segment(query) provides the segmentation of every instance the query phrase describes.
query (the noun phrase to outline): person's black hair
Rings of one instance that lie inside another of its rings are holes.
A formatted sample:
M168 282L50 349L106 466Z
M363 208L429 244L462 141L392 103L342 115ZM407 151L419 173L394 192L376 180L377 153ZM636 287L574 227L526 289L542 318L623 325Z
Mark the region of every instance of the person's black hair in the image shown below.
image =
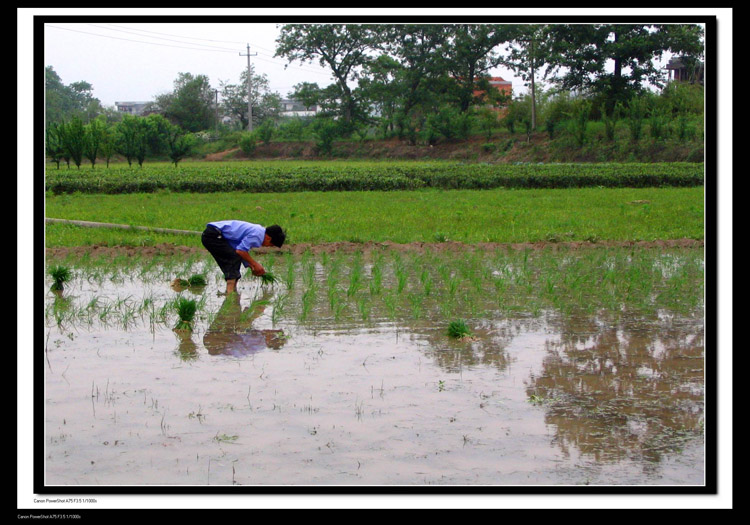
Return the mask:
M280 248L284 243L286 237L285 233L282 228L278 225L271 225L266 228L266 233L271 239L271 243L275 246Z

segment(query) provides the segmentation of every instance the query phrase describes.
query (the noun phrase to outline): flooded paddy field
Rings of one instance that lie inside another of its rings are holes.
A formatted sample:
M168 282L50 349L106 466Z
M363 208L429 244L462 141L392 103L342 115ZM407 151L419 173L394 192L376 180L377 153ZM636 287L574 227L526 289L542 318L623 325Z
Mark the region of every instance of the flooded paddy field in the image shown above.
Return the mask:
M203 256L109 260L72 259L48 260L48 266L65 265L71 273L61 292L45 291L44 473L46 486L356 486L703 485L704 481L704 353L703 250L619 249L532 251L477 250L465 253L397 252L388 249L349 253L265 254L258 259L278 280L269 286L252 277L241 279L238 294L221 295L225 285L212 260ZM196 301L192 330L173 330L178 321L177 300ZM463 319L470 333L461 339L448 336L449 322ZM207 284L193 287L172 281L200 274Z

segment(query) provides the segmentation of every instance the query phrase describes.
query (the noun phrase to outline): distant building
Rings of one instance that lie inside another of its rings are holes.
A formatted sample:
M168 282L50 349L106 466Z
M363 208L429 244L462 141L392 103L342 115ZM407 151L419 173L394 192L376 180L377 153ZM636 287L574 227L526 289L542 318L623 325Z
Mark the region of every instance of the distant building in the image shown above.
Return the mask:
M508 97L509 103L512 98L512 82L504 80L502 77L490 77L488 80L491 87ZM507 104L500 106L488 105L489 108L496 112L499 118L504 117L508 110ZM485 90L474 90L473 94L475 98L482 100L485 96Z
M125 102L114 102L118 112L128 113L133 115L138 116L144 115L144 110L149 102L142 102L129 101Z
M668 74L669 81L679 81L703 85L704 79L704 65L700 61L693 66L686 65L680 57L670 59L666 67Z
M307 107L298 101L291 99L281 99L281 108L280 115L284 117L295 117L314 116L318 110L317 106L313 106Z
M490 77L488 80L491 87L495 88L498 91L505 95L512 97L512 83L503 79L502 77ZM474 96L480 98L484 95L484 91L480 90L474 90Z

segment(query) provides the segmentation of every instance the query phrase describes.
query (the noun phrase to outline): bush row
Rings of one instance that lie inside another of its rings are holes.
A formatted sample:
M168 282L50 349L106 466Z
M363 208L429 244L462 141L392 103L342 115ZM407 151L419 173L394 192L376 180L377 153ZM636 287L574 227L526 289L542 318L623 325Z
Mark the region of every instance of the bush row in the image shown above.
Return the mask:
M382 191L430 188L458 189L523 188L641 187L675 186L680 187L704 185L704 165L699 163L546 164L502 165L447 163L407 163L386 166L374 164L352 165L319 164L307 166L228 164L213 166L187 164L178 168L165 165L146 166L142 168L111 168L107 170L47 170L45 189L55 194L76 192L109 194L164 191L208 193L230 191L262 192L321 191Z

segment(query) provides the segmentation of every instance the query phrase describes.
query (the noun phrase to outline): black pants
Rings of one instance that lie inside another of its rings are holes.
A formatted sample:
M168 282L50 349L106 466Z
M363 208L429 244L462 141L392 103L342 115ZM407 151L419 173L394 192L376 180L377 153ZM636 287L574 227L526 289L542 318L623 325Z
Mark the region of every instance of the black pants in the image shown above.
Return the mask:
M208 226L204 231L202 235L202 244L209 252L213 257L223 272L225 280L240 279L241 275L240 269L243 261L234 249L222 235L220 230L212 226Z

